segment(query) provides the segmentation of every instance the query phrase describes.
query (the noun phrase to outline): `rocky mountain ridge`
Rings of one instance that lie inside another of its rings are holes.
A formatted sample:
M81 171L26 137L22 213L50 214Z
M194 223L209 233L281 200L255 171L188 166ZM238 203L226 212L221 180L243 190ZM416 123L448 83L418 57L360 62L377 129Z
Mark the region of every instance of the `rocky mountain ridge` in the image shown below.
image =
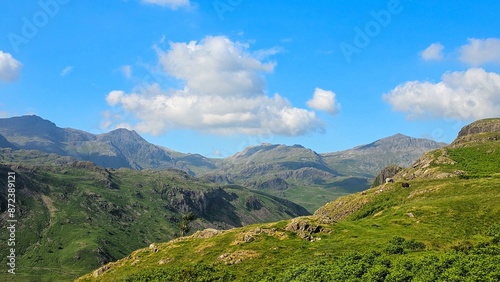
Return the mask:
M378 140L370 144L358 146L352 149L343 151L319 154L300 145L289 146L281 144L263 144L246 148L242 151L223 159L210 159L198 154L186 154L149 143L134 131L130 131L126 129L117 129L110 132L97 135L71 128L59 128L54 123L36 116L22 116L0 119L0 146L5 147L40 151L73 157L80 160L91 161L101 166L113 168L118 168L122 167L136 169L152 168L156 169L175 168L184 170L191 174L201 174L224 172L238 166L247 166L247 169L241 169L242 174L263 171L269 168L275 169L276 165L285 170L298 170L302 168L310 168L334 175L349 175L373 177L386 165L392 163L402 166L407 166L422 153L446 145L431 140L408 137L400 134ZM251 169L252 164L257 167Z
M498 204L500 171L500 140L494 138L499 134L500 119L488 121L497 124L490 129L474 132L485 123L481 120L471 129L474 133L459 136L452 144L426 153L410 167L402 169L396 167L387 171L388 175L395 173L393 182L383 183L370 189L339 198L323 206L312 215L268 224L262 224L222 231L208 229L196 234L137 250L123 259L106 265L82 277L78 281L112 281L116 279L182 281L188 276L190 280L271 281L461 281L496 281L500 276L500 208Z
M424 153L447 145L446 143L438 142L428 139L408 137L402 134L395 134L395 135L380 139L369 144L358 146L348 150L337 152L321 154L325 162L332 167L337 167L339 172L343 174L369 177L373 177L379 173L381 169L388 165L392 164L404 167L409 166Z
M134 131L119 129L98 135L71 128L59 128L53 123L36 116L23 116L4 119L0 119L0 134L6 138L1 144L12 149L36 150L71 157L83 161L90 161L100 166L109 168L156 169L179 169L203 179L221 184L238 184L249 188L266 191L278 197L285 198L304 206L311 212L330 200L342 195L360 191L368 188L379 171L389 164L408 165L419 157L422 153L445 145L430 140L413 138L399 134L345 151L321 154L300 145L264 144L248 147L232 156L221 159L210 159L198 154L186 154L149 143Z

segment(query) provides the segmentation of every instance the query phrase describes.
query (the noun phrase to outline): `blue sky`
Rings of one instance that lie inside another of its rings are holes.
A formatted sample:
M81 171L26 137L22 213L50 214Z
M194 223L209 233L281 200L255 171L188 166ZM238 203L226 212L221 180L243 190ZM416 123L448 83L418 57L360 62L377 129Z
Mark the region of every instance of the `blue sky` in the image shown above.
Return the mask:
M395 0L373 1L345 1L147 0L113 0L105 1L42 0L38 1L3 1L0 5L0 117L35 114L52 121L61 127L71 127L99 134L121 127L134 129L150 142L183 152L198 153L211 157L231 155L247 146L263 143L301 144L318 152L330 152L346 149L398 133L448 142L452 141L462 126L476 119L500 115L500 1L425 1Z

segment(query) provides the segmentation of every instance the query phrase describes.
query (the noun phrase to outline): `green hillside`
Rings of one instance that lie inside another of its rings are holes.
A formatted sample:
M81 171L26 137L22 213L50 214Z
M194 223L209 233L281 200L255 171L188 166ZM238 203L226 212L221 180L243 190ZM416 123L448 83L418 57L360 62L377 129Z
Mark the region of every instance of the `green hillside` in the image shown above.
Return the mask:
M77 281L500 281L500 186L500 126L500 119L476 122L451 145L425 154L411 167L400 172L394 177L395 182L381 185L368 190L340 198L323 206L314 215L266 224L253 225L224 231L208 230L165 243L158 243L131 253L124 259L108 264L82 277ZM403 188L401 183L408 183L409 187Z
M158 242L165 241L209 227L223 229L242 226L259 222L269 222L309 214L304 208L288 201L260 192L255 192L239 186L218 185L197 179L182 171L174 170L157 171L153 170L105 169L88 162L82 162L66 157L32 151L0 149L0 186L7 187L7 176L10 171L16 173L16 251L17 260L15 276L2 272L0 280L13 279L17 281L70 281L104 264L124 257L134 250ZM0 191L0 228L5 231L8 224L7 188ZM1 231L0 240L0 256L6 259L9 249L7 245L9 233Z

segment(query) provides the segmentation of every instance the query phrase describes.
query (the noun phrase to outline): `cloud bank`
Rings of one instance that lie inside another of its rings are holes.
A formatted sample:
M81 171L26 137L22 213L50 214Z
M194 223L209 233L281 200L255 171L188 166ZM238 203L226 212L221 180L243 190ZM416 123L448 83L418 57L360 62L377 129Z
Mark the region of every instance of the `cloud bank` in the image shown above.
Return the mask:
M22 64L14 58L13 58L11 54L7 53L4 53L4 52L0 50L0 81L9 82L13 82L17 80L19 78L21 69L22 68Z
M390 104L395 111L406 113L409 119L438 118L449 118L459 120L471 120L497 116L500 111L500 75L493 72L487 72L481 68L473 68L463 72L449 72L442 75L440 82L436 83L413 81L402 84L383 96L383 99Z
M214 134L230 134L241 133L254 135L263 134L273 134L295 136L323 130L323 125L313 112L292 106L288 100L277 93L269 97L266 92L266 83L264 75L273 71L275 66L274 62L265 62L262 56L266 51L250 52L248 45L232 41L223 36L208 36L199 42L193 41L186 43L170 43L170 49L165 51L158 49L159 65L167 75L182 82L183 88L165 90L157 83L151 84L138 93L129 93L119 90L111 91L106 98L109 105L122 108L126 113L131 113L139 122L132 127L139 131L158 135L175 128L186 128Z
M488 63L493 63L500 64L500 39L496 38L480 39L470 38L472 39L468 39L468 44L464 45L459 48L460 56L460 60L464 62L473 66L477 66L482 65Z

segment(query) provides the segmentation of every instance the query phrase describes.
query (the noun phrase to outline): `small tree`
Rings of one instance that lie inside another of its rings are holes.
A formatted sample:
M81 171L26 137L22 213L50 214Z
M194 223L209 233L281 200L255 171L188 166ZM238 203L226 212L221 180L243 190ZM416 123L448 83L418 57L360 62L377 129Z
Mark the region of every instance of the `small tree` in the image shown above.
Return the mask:
M184 236L188 234L190 230L189 223L195 220L197 215L192 212L188 212L188 213L182 215L182 219L180 223L179 222L180 236Z

